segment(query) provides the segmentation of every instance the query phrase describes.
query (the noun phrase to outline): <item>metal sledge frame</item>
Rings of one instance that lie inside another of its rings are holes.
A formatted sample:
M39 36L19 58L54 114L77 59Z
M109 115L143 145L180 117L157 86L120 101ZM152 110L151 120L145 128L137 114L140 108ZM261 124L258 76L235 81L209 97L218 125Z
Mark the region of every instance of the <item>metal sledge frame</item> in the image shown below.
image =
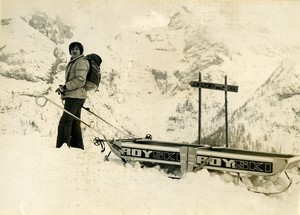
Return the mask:
M217 171L235 173L238 175L238 180L241 180L241 174L255 176L264 178L279 175L284 172L289 182L289 183L280 190L273 192L265 192L252 187L246 187L249 191L268 195L281 193L287 190L291 185L293 181L286 171L296 166L300 163L300 156L285 154L270 153L233 149L221 147L201 146L194 144L185 144L151 140L140 138L134 138L130 139L106 140L102 141L108 144L111 150L105 158L106 160L112 151L117 157L121 158L124 162L129 161L146 162L160 164L177 165L175 166L181 167L181 172L196 172L200 170L205 169L212 171Z
M288 190L290 186L291 186L293 182L292 178L288 175L287 171L285 170L284 172L289 182L286 187L285 187L278 191L274 192L267 192L256 190L258 189L250 188L248 186L247 190L252 192L259 193L267 195L271 195L283 193L284 191Z

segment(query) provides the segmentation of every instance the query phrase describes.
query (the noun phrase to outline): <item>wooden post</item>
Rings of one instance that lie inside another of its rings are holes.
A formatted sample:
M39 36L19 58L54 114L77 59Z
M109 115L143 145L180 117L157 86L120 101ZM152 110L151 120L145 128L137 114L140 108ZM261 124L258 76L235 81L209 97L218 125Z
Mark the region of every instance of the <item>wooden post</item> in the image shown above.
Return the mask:
M199 89L199 102L198 107L199 105L198 109L199 107L198 114L199 115L198 118L199 119L198 126L198 143L200 146L201 140L201 115L202 97L201 86ZM199 72L199 82L203 81L200 79L202 79L201 76L201 72Z
M227 101L227 76L225 76L225 137L226 135L225 140L225 144L227 148L228 146L228 116Z
M225 84L214 83L204 82L201 81L201 73L199 73L199 81L192 81L188 84L193 87L198 87L199 89L199 104L198 131L198 143L200 146L201 136L201 89L204 88L212 90L218 90L225 91L225 131L226 129L225 136L225 144L227 148L228 146L228 117L227 98L227 92L238 92L238 86L232 85L227 85L227 76L225 76Z

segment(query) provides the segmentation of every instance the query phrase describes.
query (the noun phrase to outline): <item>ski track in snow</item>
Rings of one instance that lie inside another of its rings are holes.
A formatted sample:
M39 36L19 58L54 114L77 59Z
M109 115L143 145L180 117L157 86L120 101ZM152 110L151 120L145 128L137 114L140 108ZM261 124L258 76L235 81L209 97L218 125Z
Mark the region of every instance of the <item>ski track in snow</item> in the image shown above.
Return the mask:
M0 214L50 214L104 214L162 214L275 214L299 214L299 184L294 183L288 191L279 195L268 196L247 191L245 187L239 186L233 183L227 183L218 176L212 176L205 170L195 173L186 173L181 180L169 179L166 173L157 167L151 168L141 168L140 165L123 164L121 160L111 154L109 162L105 162L99 148L93 145L89 140L85 140L86 151L70 148L65 145L59 149L55 149L55 137L42 137L34 133L28 136L1 136L0 155L1 188L0 195L5 197L0 198ZM299 175L292 174L295 182L300 180ZM108 148L104 154L108 154Z

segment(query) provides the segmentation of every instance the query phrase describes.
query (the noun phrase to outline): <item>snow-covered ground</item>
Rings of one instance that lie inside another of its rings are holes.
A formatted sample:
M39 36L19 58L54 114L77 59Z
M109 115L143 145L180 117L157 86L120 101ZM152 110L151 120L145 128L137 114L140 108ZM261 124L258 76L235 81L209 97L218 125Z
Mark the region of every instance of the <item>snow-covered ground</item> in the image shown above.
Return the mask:
M91 92L86 105L106 120L119 128L128 130L139 138L150 132L157 140L193 142L197 137L197 90L188 88L189 81L194 80L200 70L205 81L223 82L224 75L228 75L229 84L239 85L239 94L229 94L229 114L235 113L231 127L234 131L232 139L237 147L245 147L257 150L270 150L299 154L300 91L297 83L300 79L299 66L299 39L299 1L225 1L221 3L214 1L166 1L104 0L76 1L2 0L1 21L0 64L0 215L40 215L125 214L150 214L261 215L300 215L300 171L294 168L290 173L295 182L285 193L270 196L249 192L242 183L238 185L229 174L217 175L204 170L185 174L181 180L170 179L160 167L142 168L138 165L125 164L112 154L108 163L103 160L109 150L102 154L99 148L91 144L96 133L82 125L86 150L69 149L66 145L59 149L55 149L56 131L61 110L49 103L44 107L37 107L34 96L47 91L48 97L60 104L60 99L53 91L64 79L63 67L68 57L67 47L70 41L78 40L84 43L86 53L93 52L99 53L103 57L102 72L103 77L99 93ZM205 91L203 101L204 135L215 131L222 117L223 95ZM119 132L83 111L82 118L110 138L123 137ZM44 12L33 21L34 9ZM29 20L37 23L37 30L29 25ZM293 63L286 62L293 56Z
M217 175L213 176L205 170L195 173L187 173L181 180L171 179L160 168L142 168L138 165L133 166L129 164L123 165L121 160L114 156L110 156L110 161L104 161L104 156L97 147L91 144L86 144L86 150L69 149L66 145L59 149L54 148L54 139L36 134L24 136L9 136L1 135L0 156L1 187L0 192L0 215L41 215L55 214L59 215L106 214L122 214L126 215L137 214L159 214L166 215L197 214L214 215L218 214L239 215L265 215L279 215L283 214L296 215L300 212L299 203L300 186L295 184L286 192L280 195L268 196L247 191L245 187L236 184L232 182L226 182L226 177ZM297 183L300 179L299 175L291 173ZM90 142L90 139L85 138L85 142Z

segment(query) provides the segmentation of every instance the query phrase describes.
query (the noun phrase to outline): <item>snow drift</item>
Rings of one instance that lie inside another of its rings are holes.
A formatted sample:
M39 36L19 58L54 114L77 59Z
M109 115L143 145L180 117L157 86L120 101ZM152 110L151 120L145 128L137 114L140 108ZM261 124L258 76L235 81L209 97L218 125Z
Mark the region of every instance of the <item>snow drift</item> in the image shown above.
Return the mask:
M299 185L293 185L287 193L271 197L250 193L224 176L213 176L205 171L194 174L188 174L181 180L170 180L160 168L144 169L126 164L114 157L110 162L103 162L104 155L91 142L96 134L83 126L84 138L86 148L84 152L67 148L55 149L56 130L61 111L48 103L43 109L35 105L35 96L44 93L59 104L59 98L53 91L63 81L65 68L68 57L67 48L70 41L79 40L85 45L85 53L96 52L103 58L100 92L91 92L86 105L114 125L139 137L151 132L155 139L182 142L192 142L197 139L198 107L197 90L190 87L188 83L198 79L198 72L202 73L204 81L222 83L226 74L229 84L239 85L239 93L229 95L229 113L231 117L229 126L231 147L299 154L299 61L299 1L279 2L226 2L222 3L202 1L176 2L160 2L156 5L151 1L140 3L136 1L115 2L99 1L78 2L68 1L61 2L53 1L46 2L31 1L19 4L3 1L1 18L0 69L1 94L0 99L1 120L0 125L1 142L0 147L1 188L0 193L0 214L97 214L101 213L116 214L256 214L299 214ZM222 145L224 141L224 126L223 93L203 91L203 140L210 144ZM122 134L84 112L82 118L111 138L124 137ZM299 177L299 172L295 169L292 174L296 182Z

